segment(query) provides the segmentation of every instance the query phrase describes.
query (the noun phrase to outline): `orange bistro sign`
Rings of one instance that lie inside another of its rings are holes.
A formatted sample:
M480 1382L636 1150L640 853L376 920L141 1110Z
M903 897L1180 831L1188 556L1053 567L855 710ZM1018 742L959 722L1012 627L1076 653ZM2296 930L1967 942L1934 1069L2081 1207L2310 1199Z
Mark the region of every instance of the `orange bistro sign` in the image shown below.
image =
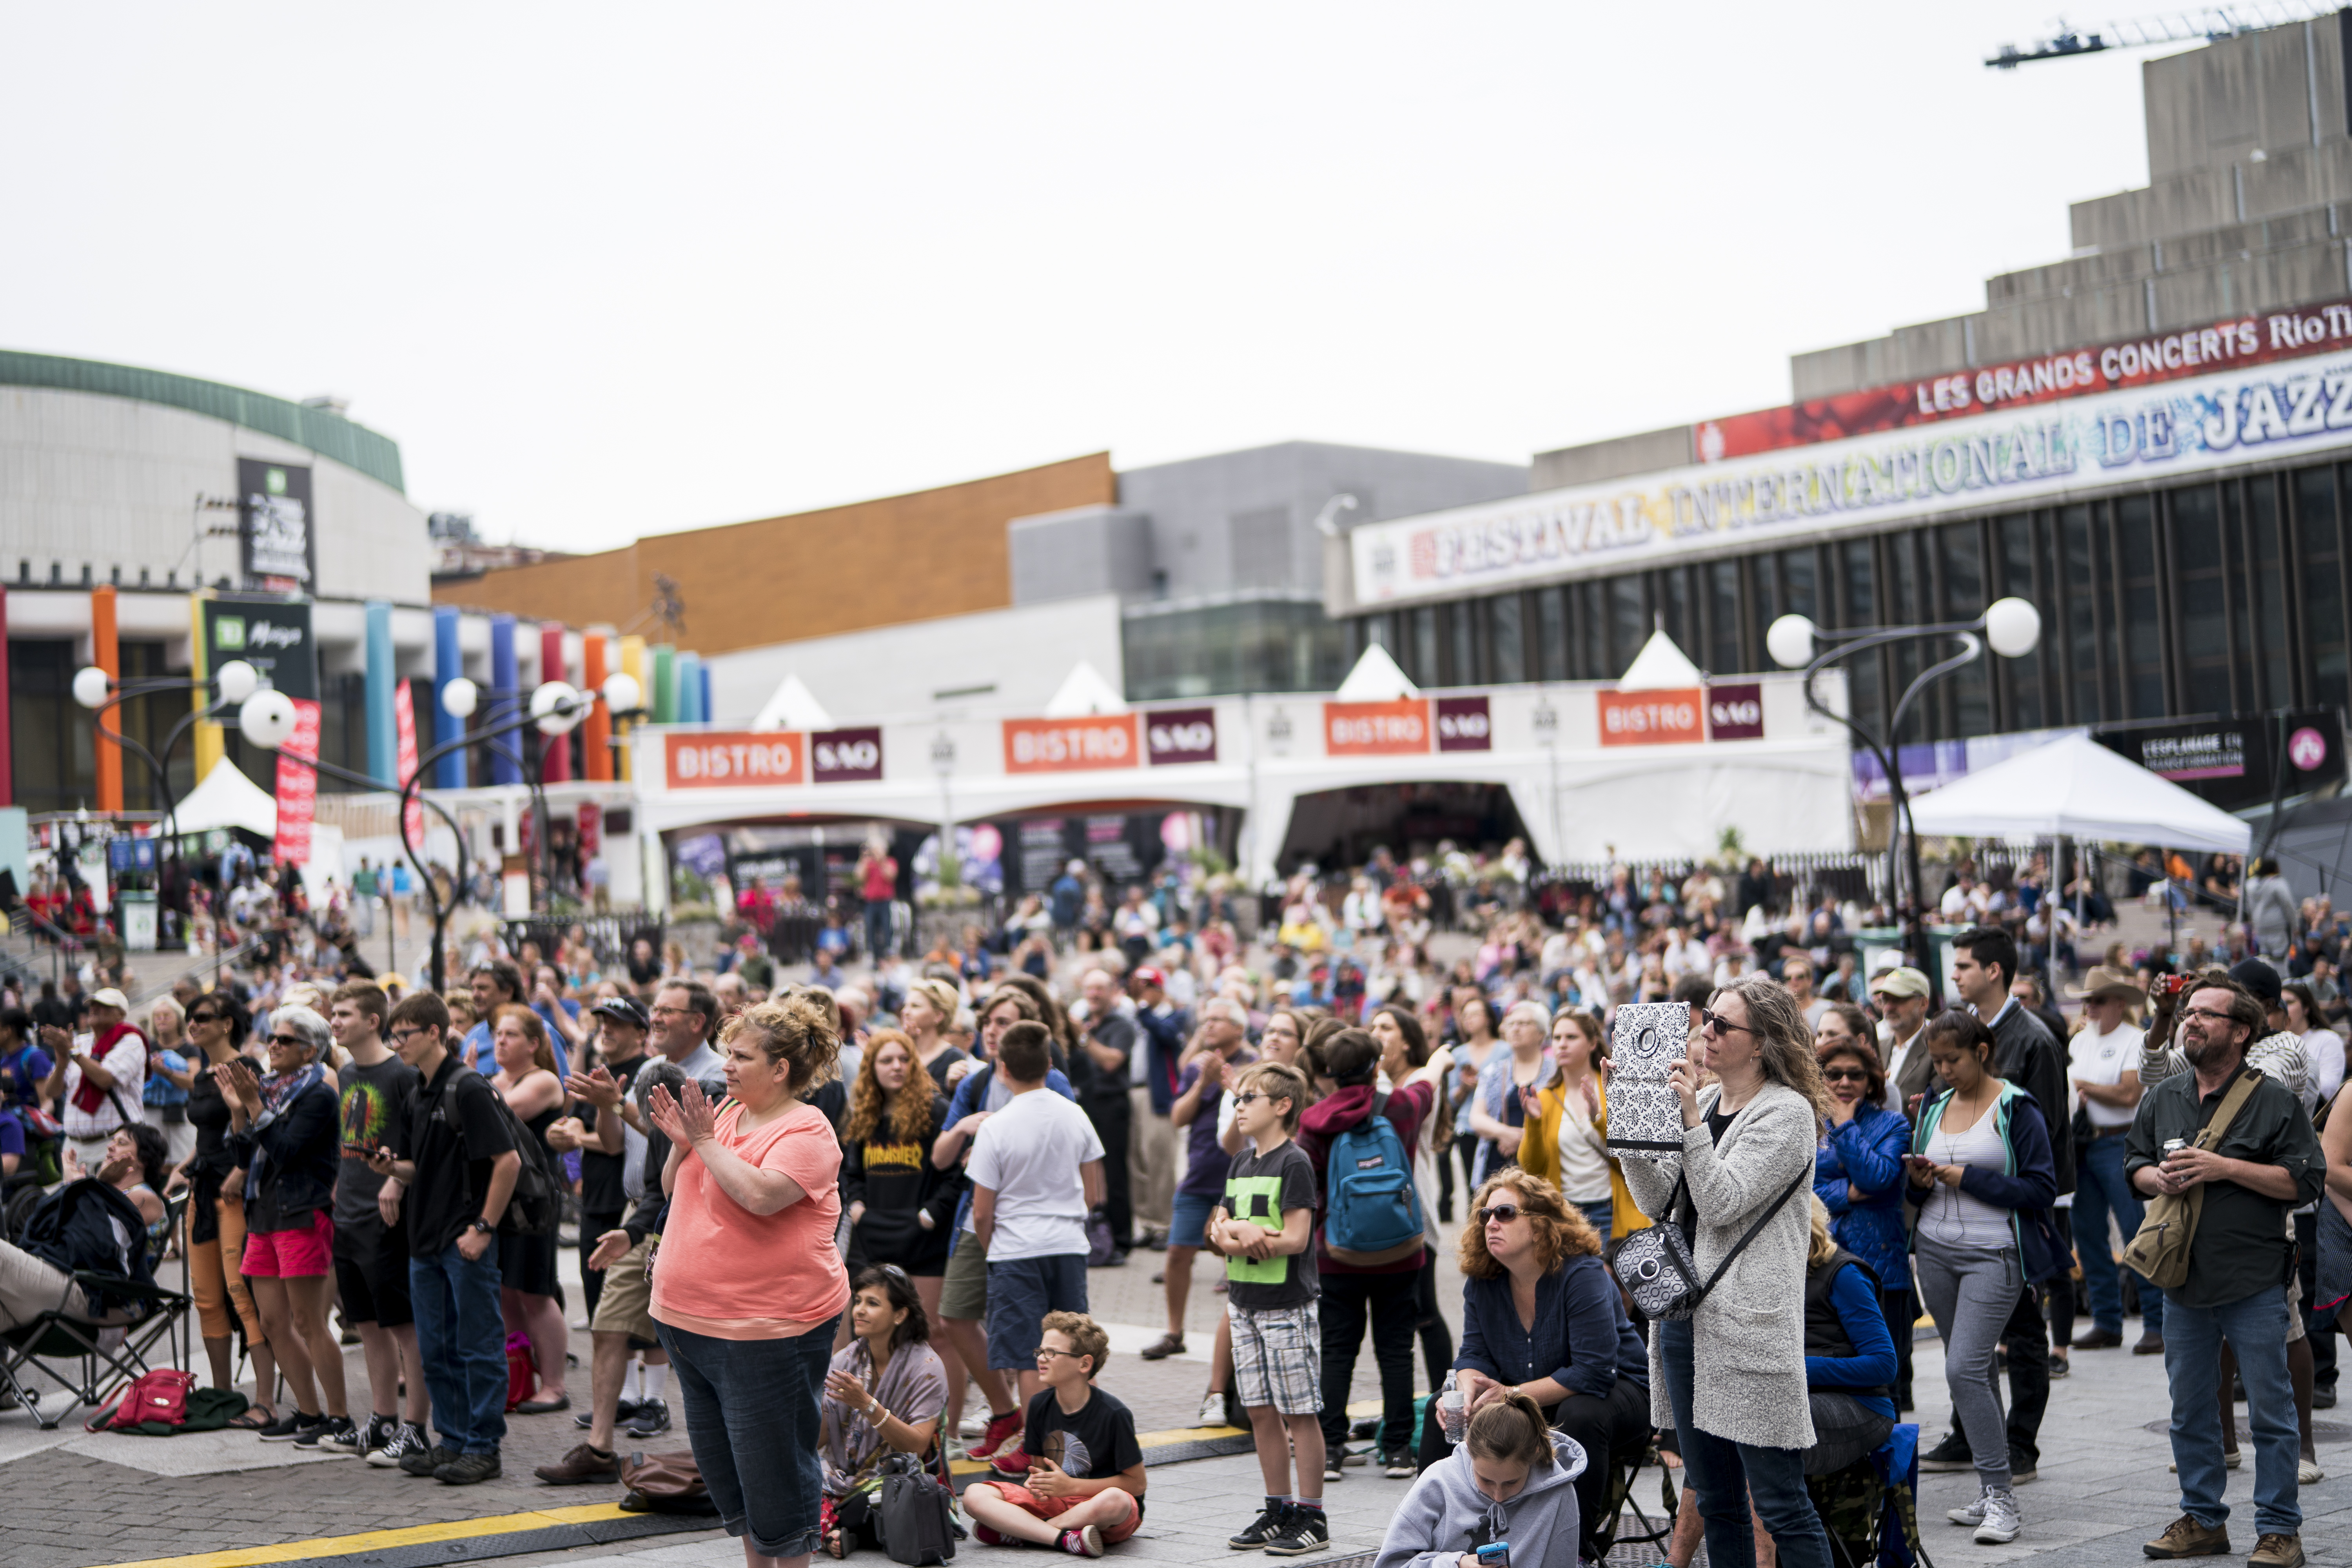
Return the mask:
M666 766L668 786L673 789L742 787L748 785L798 785L807 781L805 736L798 732L740 732L673 733L666 737Z
M1128 713L1062 719L1014 719L1003 721L1003 767L1010 774L1134 768L1142 762L1138 715Z
M1323 704L1326 752L1333 756L1362 756L1417 754L1431 751L1429 704L1426 699L1411 698L1389 701L1359 702L1328 701Z

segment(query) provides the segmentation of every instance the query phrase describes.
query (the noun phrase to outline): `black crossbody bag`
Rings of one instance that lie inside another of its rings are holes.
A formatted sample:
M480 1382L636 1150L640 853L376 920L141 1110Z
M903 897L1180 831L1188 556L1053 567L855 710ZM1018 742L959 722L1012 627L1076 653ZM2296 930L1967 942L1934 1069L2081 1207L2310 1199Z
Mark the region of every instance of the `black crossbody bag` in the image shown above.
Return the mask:
M1686 1194L1686 1178L1680 1175L1663 1220L1632 1235L1620 1246L1612 1261L1613 1271L1637 1310L1652 1321L1690 1319L1734 1261L1770 1219L1802 1188L1811 1170L1801 1170L1787 1190L1755 1220L1702 1284L1689 1245L1675 1217Z

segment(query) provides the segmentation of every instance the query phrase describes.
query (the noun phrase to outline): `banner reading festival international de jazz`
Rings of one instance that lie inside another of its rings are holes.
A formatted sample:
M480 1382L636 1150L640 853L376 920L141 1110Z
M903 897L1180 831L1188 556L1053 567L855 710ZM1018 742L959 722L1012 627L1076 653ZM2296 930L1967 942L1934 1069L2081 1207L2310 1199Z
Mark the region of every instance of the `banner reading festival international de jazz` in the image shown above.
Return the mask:
M2340 353L2053 402L1661 472L1359 527L1349 533L1356 598L1364 606L1474 592L1574 574L1654 565L1694 549L1735 540L1768 545L1777 534L1810 538L1828 530L2042 501L2076 492L2210 470L2229 464L2352 445L2352 354Z

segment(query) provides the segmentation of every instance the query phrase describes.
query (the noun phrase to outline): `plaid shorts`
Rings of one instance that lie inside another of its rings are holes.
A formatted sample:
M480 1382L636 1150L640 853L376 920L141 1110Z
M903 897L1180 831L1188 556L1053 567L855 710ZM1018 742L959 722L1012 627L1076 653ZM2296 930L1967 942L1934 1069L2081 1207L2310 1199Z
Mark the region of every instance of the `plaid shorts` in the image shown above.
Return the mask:
M1321 1350L1318 1305L1311 1302L1293 1308L1253 1310L1228 1304L1236 1396L1244 1407L1272 1406L1285 1416L1318 1415L1321 1410L1320 1372Z

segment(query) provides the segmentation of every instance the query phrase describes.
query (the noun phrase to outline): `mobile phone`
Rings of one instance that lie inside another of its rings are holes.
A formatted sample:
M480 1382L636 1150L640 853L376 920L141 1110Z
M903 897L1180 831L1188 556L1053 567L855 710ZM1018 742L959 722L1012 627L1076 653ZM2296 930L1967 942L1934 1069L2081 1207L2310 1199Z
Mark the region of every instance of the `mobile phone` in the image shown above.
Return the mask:
M1482 1568L1508 1568L1510 1561L1509 1545L1506 1540L1485 1543L1476 1549L1475 1554Z

